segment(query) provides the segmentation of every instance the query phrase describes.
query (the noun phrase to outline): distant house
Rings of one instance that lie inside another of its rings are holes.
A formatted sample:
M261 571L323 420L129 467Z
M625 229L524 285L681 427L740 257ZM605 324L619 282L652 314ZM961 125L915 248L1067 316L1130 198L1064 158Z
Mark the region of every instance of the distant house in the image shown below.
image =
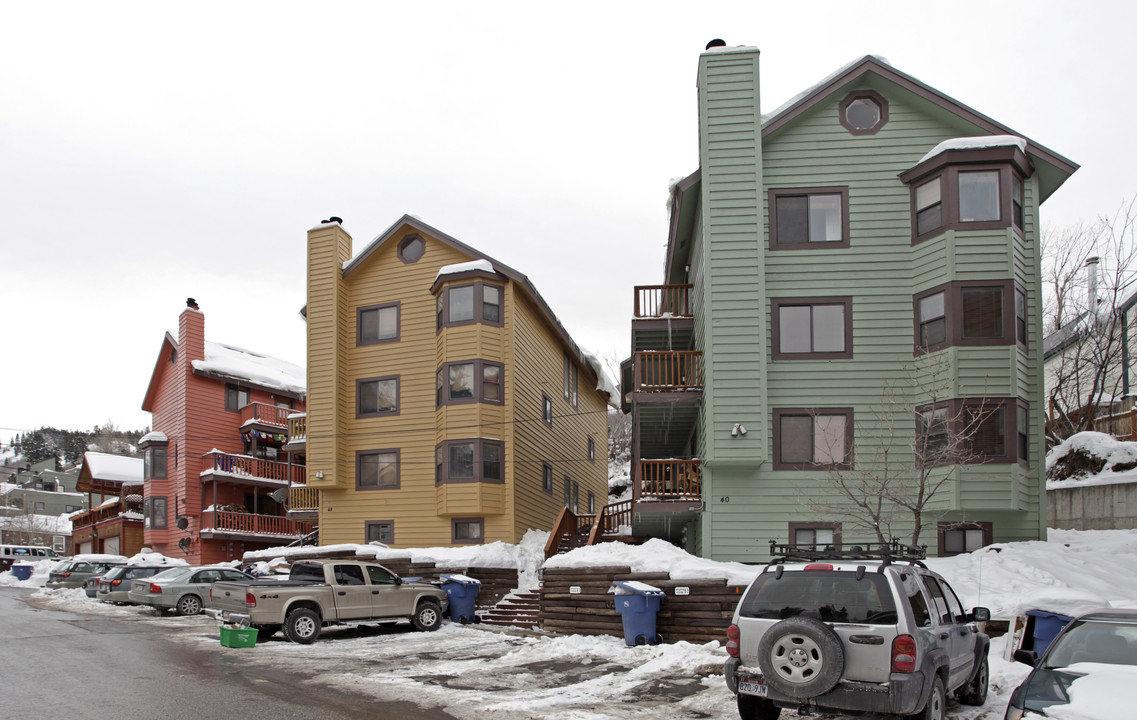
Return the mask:
M305 467L286 450L288 417L304 409L305 371L299 366L241 348L205 340L205 315L191 298L180 316L178 338L165 334L141 409L153 415L152 431L139 441L144 455L143 507L144 543L155 551L201 564L239 559L245 551L286 544L311 531L310 524L287 518L286 505L291 488L305 484Z
M86 493L89 509L71 517L73 547L76 553L99 553L133 555L139 552L143 546L143 460L139 458L89 451L84 454L78 477L77 490Z
M308 234L308 397L306 449L310 488L318 489L320 545L379 541L397 548L518 541L528 529L550 529L564 512L591 517L607 498L607 404L615 391L596 360L571 338L531 282L519 272L419 220L405 216L352 257L352 240L336 218L316 226Z
M85 508L86 496L76 491L79 469L55 470L56 460L52 458L33 464L26 464L0 469L0 496L3 500L0 504L0 515L29 513L54 516L78 511Z
M1042 422L1043 407L1039 207L1076 170L1076 164L871 55L850 63L769 115L759 114L759 51L752 47L717 47L700 56L698 78L700 168L674 185L664 273L659 285L636 288L632 356L624 366L625 409L633 414L633 501L611 511L638 536L664 536L703 556L745 562L766 556L768 541L819 544L873 540L875 535L840 512L811 509L810 499L828 494L833 473L857 469L881 471L885 449L891 468L916 466L916 434L943 437L970 418L975 422L967 463L954 468L921 520L925 541L946 555L997 541L1038 539L1046 532ZM943 377L935 395L911 379ZM911 535L911 519L892 525L894 534Z

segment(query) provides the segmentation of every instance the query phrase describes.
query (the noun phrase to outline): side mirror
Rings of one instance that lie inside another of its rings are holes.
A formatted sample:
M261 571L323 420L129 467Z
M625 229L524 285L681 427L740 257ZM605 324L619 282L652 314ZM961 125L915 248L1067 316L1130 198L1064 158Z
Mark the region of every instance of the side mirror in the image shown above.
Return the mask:
M1015 661L1021 663L1029 665L1033 667L1037 664L1038 656L1034 650L1019 649L1014 652L1013 657Z
M402 585L404 581L401 577L396 576L395 579L395 584L398 585Z
M975 607L972 611L971 616L972 620L978 622L986 622L990 620L990 610L985 607Z

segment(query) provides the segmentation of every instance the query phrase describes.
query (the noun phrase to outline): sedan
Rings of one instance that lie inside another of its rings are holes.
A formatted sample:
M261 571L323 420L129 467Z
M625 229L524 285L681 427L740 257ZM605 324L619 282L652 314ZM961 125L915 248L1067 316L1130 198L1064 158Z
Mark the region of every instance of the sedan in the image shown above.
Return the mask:
M1004 720L1026 720L1046 717L1052 708L1058 714L1068 711L1079 717L1121 717L1133 705L1134 693L1133 688L1137 681L1137 610L1100 610L1075 618L1060 632L1040 658L1033 650L1015 650L1014 660L1035 667L1022 684L1013 691Z
M144 565L128 565L113 568L99 579L96 592L96 598L102 602L115 603L130 603L128 596L132 580L146 578L168 569L170 566Z
M204 607L210 607L210 594L211 584L216 581L245 581L255 579L250 575L225 566L208 566L204 567L180 567L167 570L145 579L137 579L132 582L129 592L129 602L140 605L149 605L163 612L172 610L183 616L199 614Z
M85 560L80 557L76 557L59 564L50 571L46 587L50 589L83 587L88 579L98 577L113 567L126 563L126 557L119 560Z

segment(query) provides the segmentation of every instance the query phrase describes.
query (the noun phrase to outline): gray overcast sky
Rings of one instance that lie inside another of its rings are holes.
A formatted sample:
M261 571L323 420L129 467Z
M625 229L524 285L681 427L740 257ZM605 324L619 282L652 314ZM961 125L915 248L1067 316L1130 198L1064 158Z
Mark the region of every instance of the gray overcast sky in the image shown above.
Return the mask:
M1112 213L1137 190L1129 164L1137 155L1132 81L1136 9L1128 2L956 2L932 15L933 4L905 2L764 3L552 3L0 2L0 297L7 321L0 362L0 440L41 425L84 430L109 420L131 430L151 423L140 407L164 332L174 329L186 297L196 297L206 315L206 337L304 364L305 232L328 215L342 216L358 250L407 212L528 275L579 343L609 358L628 354L633 285L661 282L668 182L697 168L696 73L698 55L711 38L762 49L762 108L767 112L846 63L869 52L1083 166L1043 207L1044 224L1064 224Z

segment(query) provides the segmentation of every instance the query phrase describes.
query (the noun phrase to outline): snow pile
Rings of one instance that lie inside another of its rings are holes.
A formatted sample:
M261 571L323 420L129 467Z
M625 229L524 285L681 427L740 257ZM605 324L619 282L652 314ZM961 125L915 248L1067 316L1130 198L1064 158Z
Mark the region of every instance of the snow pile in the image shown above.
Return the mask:
M1084 486L1137 482L1137 443L1121 441L1106 433L1088 431L1075 434L1048 452L1046 458L1047 490Z
M593 566L629 566L632 573L651 572L670 572L672 579L726 579L729 585L746 585L762 570L761 566L747 565L742 563L720 562L697 557L661 539L651 539L638 547L619 542L604 543L599 545L582 547L549 559L544 566L551 568L585 568Z
M46 584L51 569L60 563L60 559L50 559L15 563L21 565L31 565L33 569L31 577L25 581L18 580L15 575L10 571L0 573L0 587L42 588Z
M188 567L190 564L183 559L167 557L160 553L155 552L148 548L142 548L141 552L127 559L127 565L160 565L174 567Z

